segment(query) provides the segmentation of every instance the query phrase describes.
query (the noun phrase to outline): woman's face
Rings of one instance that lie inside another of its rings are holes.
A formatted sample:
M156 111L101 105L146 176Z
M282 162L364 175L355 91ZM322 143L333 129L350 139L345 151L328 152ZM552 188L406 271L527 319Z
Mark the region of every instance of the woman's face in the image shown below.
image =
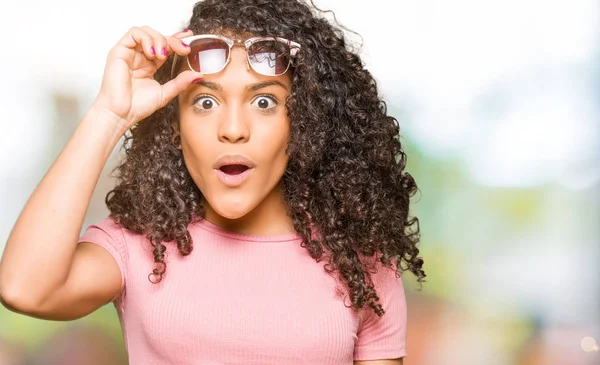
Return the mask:
M281 191L280 181L286 167L288 158L285 152L289 135L289 122L284 102L291 91L291 82L288 74L275 77L260 75L246 64L246 50L242 47L233 47L229 64L219 73L206 75L179 96L181 146L186 166L205 199L206 219L210 221L233 220L244 217L251 212L275 210L285 212ZM225 166L219 168L222 162Z

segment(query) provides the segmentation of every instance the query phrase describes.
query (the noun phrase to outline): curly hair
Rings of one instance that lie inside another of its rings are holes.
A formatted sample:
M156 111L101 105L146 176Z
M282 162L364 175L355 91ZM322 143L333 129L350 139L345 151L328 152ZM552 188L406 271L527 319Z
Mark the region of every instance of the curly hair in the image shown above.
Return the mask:
M384 312L369 274L377 272L376 261L399 275L409 269L421 285L425 276L417 245L420 239L418 218L409 216L410 199L418 190L415 181L405 169L407 157L401 146L398 121L387 114L387 104L379 97L375 80L346 42L343 31L318 14L319 8L296 0L206 0L195 4L188 26L195 34L210 33L284 37L299 42L303 48L295 60L291 94L285 102L291 126L287 150L289 161L282 179L284 198L295 229L302 239L302 245L317 262L325 260L324 269L331 276L337 271L349 294L353 310L357 311L367 305L380 317ZM148 278L154 283L159 282L166 270L165 256L166 244L176 244L179 252L184 256L192 253L193 243L187 228L196 218L202 219L205 212L201 205L202 195L186 168L173 126L179 119L177 102L173 99L169 104L138 123L126 133L124 144L125 158L117 168L117 185L106 195L106 203L114 220L133 233L144 234L152 244L155 268ZM162 83L168 81L171 58L155 73L155 79Z

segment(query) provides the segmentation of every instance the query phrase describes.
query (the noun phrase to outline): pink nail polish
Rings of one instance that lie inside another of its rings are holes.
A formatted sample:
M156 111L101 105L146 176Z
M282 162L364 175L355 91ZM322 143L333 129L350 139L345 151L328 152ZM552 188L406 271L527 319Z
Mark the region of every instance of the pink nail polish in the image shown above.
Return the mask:
M201 80L201 78L197 78L193 80L192 83L196 83Z
M154 54L152 55L156 54L155 51L154 47L151 47L151 54Z
M166 56L167 54L166 48L164 47L162 47L162 51L161 49L162 55Z
M189 29L184 29L183 32L185 33L189 32Z
M182 45L187 48L190 46L188 45L186 45L188 44L182 42Z

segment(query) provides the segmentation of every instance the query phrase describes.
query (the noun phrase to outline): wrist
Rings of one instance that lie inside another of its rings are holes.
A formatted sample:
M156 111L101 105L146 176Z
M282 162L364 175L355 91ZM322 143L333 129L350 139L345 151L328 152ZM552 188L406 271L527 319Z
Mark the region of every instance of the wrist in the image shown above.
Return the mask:
M130 123L124 118L119 115L113 111L100 105L96 103L93 103L86 113L86 117L90 117L88 119L94 120L94 123L100 123L104 126L116 133L121 135L125 133L129 128L132 123Z
M111 110L93 103L86 113L82 121L83 124L89 124L92 129L103 134L111 137L114 142L118 141L125 133L129 128L129 122Z

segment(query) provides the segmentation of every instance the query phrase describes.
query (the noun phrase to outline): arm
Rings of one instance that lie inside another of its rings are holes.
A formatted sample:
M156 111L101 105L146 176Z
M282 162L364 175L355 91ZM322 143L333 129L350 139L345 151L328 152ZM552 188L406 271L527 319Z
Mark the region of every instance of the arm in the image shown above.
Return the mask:
M77 318L90 312L106 303L116 295L121 285L121 276L113 258L101 248L86 245L76 246L85 214L100 173L110 154L122 134L114 115L92 108L86 114L71 139L30 197L11 232L0 265L0 297L4 305L10 309L36 317L52 319L70 319L68 313Z
M0 301L8 309L38 318L61 320L75 319L86 315L113 299L121 289L121 274L117 262L104 248L88 243L77 244L87 208L103 167L122 134L140 120L150 115L188 87L200 74L187 70L163 85L154 80L153 75L167 59L167 55L176 52L181 55L187 55L189 51L176 36L166 38L152 29L145 27L131 29L109 53L99 94L66 146L30 197L11 231L0 264ZM190 33L178 33L179 38ZM153 51L164 49L166 54Z

